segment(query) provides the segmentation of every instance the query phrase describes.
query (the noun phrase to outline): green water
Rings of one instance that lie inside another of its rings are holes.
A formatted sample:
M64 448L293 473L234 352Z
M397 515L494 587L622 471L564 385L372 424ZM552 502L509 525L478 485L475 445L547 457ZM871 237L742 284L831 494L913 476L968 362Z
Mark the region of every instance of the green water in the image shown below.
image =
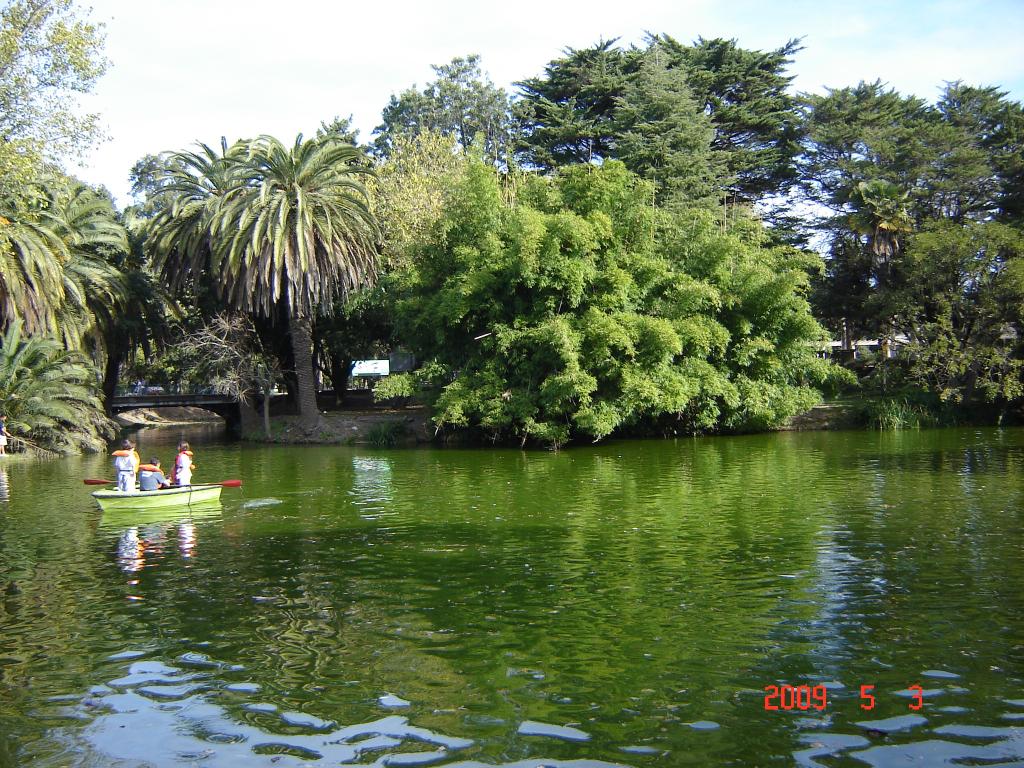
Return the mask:
M773 765L1024 765L1024 571L1021 527L1024 504L1024 431L940 430L897 434L827 433L622 443L550 453L503 450L373 450L343 447L253 447L208 440L196 447L196 481L242 477L244 488L224 490L221 508L179 514L103 516L79 479L109 475L107 456L0 466L0 766L251 766L387 765L644 766ZM765 685L827 685L826 709L765 711ZM176 432L141 434L141 453L171 459ZM873 685L874 709L862 711L861 685ZM919 711L906 689L917 683L925 690Z

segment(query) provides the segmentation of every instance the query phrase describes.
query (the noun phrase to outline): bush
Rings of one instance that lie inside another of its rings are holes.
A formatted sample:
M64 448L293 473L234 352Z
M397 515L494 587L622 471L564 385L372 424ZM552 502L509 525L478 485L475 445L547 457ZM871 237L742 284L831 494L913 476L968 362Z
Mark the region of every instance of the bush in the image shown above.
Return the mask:
M712 210L651 207L653 189L614 160L600 166L563 167L555 177L518 176L517 195L509 195L491 166L471 162L434 228L411 250L409 263L392 278L397 336L428 364L411 376L393 377L379 385L376 397L408 396L426 383L435 426L473 431L484 437L557 446L574 439L593 441L661 424L680 433L763 430L777 426L821 399L818 387L844 373L815 355L825 333L812 316L805 295L813 260L795 249L772 247L763 226L754 217L737 215L726 231Z
M408 430L406 426L403 422L382 422L374 425L366 432L366 442L375 447L394 447L404 440L408 435Z
M873 398L866 402L864 408L866 421L869 427L880 430L918 429L938 426L953 422L952 415L936 401L932 401L918 393Z

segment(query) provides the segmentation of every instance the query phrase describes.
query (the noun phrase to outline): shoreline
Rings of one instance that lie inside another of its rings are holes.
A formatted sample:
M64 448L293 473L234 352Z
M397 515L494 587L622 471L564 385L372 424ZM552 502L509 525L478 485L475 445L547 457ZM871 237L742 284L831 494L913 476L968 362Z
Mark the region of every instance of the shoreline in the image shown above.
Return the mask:
M450 446L469 447L517 447L519 440L493 442L485 437L462 431L438 432L425 405L351 408L321 412L319 424L312 431L301 425L298 415L271 416L269 436L264 433L262 421L251 422L237 437L244 442L263 444L312 445L366 445L378 447ZM763 431L763 434L854 430L859 431L880 431L865 418L865 399L847 396L824 401L793 417L785 424ZM220 416L198 408L169 408L165 409L140 409L119 414L115 419L122 429L134 429L215 425L223 422ZM880 430L885 431L950 426L965 426L973 422L966 421L959 424L912 424ZM609 439L668 439L669 435L633 433L610 436ZM703 436L718 436L733 433L707 433ZM584 443L571 441L565 447Z
M265 435L261 426L249 430L241 436L243 441L268 444L347 445L372 445L382 447L427 445L487 446L517 447L517 439L503 444L465 434L451 433L445 436L438 436L426 406L408 406L396 408L357 409L321 412L321 425L311 432L300 427L297 415L271 417L271 436ZM858 422L854 403L825 401L792 418L789 423L764 432L768 433L870 429L867 425ZM609 439L668 439L647 435L620 435Z

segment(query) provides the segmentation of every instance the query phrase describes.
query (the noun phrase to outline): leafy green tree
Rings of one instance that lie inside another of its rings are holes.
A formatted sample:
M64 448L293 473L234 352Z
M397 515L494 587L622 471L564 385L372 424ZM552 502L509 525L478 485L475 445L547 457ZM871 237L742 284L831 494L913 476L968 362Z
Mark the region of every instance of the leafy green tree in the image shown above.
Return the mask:
M463 149L469 149L478 135L482 137L484 154L494 163L507 164L510 145L510 106L508 96L503 89L497 88L482 72L479 55L453 58L448 65L432 66L437 78L420 91L413 87L396 96L392 96L382 115L383 123L375 129L374 148L379 155L386 156L391 152L399 135L415 135L427 129L453 138Z
M799 40L791 40L775 50L759 51L743 49L733 40L699 38L691 45L682 44L666 34L651 38L649 45L663 50L674 65L684 72L693 97L716 129L710 146L724 165L723 173L729 196L742 203L751 203L786 192L797 179L796 160L800 152L801 128L796 100L788 91L793 78L786 71L794 55L801 50Z
M803 105L807 145L801 168L803 192L822 212L812 224L827 245L826 280L818 287L816 303L848 344L862 334L887 336L893 333L890 268L898 244L916 230L923 218L919 202L925 179L933 176L938 138L943 132L942 119L920 98L903 96L878 81L804 97ZM849 314L836 316L837 307L843 307Z
M7 430L33 450L73 453L81 450L98 451L105 449L105 439L114 435L113 424L105 417L102 406L95 393L95 373L88 361L81 353L65 350L57 340L43 336L25 336L21 322L17 321L10 325L0 339L0 401L7 417Z
M1018 228L995 222L972 222L962 225L949 219L930 223L912 238L900 268L903 325L912 340L905 359L908 381L948 404L959 405L983 404L995 407L999 417L1024 404L1024 335L1024 233Z
M374 211L382 231L383 258L385 266L394 266L407 260L409 248L421 239L440 217L444 208L465 170L467 155L459 151L454 139L439 132L427 129L414 135L403 134L394 136L390 153L376 166L376 175L370 179L369 185L374 203Z
M916 233L948 221L967 228L971 222L1015 219L1015 190L1019 184L1019 156L1020 106L1006 101L1000 91L950 84L935 106L915 97L905 97L877 82L803 98L808 142L802 169L805 194L826 213L815 223L828 248L826 280L819 286L817 304L836 330L845 327L848 341L863 332L888 337L898 333L913 335L918 311L912 306L921 296L907 281L911 279L935 286L935 281L900 265L906 247Z
M337 403L344 401L352 361L384 354L390 349L394 332L392 298L408 267L413 249L438 222L465 172L468 158L452 137L427 129L414 134L396 134L389 154L376 165L376 175L368 180L375 215L381 227L381 276L379 286L338 299L317 315L314 333L320 358L329 361L330 375Z
M12 0L0 8L0 196L23 190L25 185L36 178L44 161L59 161L67 157L80 155L93 145L100 133L96 114L80 114L76 106L76 95L88 93L108 65L102 54L103 38L102 26L91 23L81 17L72 0Z
M881 336L884 344L898 335L910 343L896 359L883 356L870 383L889 394L906 388L912 396L963 410L981 410L1000 418L1019 407L1024 397L1022 382L1021 245L1024 241L1019 213L1022 161L1020 135L1024 135L1021 108L996 89L949 84L935 105L896 93L875 82L805 98L808 140L804 183L811 199L830 212L817 223L830 246L825 278L817 300L830 324Z
M218 295L229 307L264 318L287 317L300 415L307 427L319 423L312 358L311 324L316 311L334 299L366 284L375 275L378 229L361 179L372 174L361 151L332 137L304 141L300 135L290 149L272 137L222 147L221 155L203 146L201 152L178 154L163 193L171 203L153 219L154 244L164 274L175 287L211 276Z
M439 427L468 427L498 438L530 439L557 445L575 436L598 440L619 430L656 427L669 432L764 428L782 421L818 397L813 386L829 376L828 366L816 358L813 343L823 337L806 303L807 263L795 250L764 248L765 234L755 220L745 220L726 232L712 210L654 209L651 185L630 173L620 162L563 168L553 180L533 176L523 179L510 200L494 173L478 162L471 163L444 215L412 258L395 306L399 337L429 361L417 378L435 384L434 418ZM411 393L416 377L390 377L377 388L381 397Z

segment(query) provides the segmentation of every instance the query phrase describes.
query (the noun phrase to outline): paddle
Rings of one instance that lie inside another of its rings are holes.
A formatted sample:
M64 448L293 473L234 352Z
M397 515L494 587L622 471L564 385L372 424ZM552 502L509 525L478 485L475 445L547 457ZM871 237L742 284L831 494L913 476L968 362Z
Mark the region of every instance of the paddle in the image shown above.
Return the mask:
M219 485L225 487L241 487L242 483L241 479L231 479L219 482L197 483L194 485ZM87 478L82 480L85 485L105 485L113 483L117 481L103 479Z

